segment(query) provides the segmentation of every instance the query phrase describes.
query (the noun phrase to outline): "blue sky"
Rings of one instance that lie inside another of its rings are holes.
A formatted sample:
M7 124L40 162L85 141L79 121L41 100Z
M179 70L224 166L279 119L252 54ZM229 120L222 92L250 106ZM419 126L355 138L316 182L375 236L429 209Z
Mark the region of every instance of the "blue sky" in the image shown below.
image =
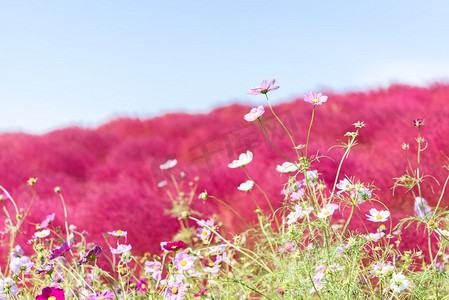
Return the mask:
M337 91L360 90L385 86L392 82L398 82L425 85L435 81L449 81L449 20L449 2L445 1L220 1L118 1L114 0L94 1L44 1L0 1L0 132L21 130L32 133L43 133L53 129L71 125L96 126L118 116L149 117L177 111L204 112L231 102L258 104L261 99L247 95L250 87L258 85L262 79L276 78L281 87L273 96L273 102L286 101L311 90L330 90Z

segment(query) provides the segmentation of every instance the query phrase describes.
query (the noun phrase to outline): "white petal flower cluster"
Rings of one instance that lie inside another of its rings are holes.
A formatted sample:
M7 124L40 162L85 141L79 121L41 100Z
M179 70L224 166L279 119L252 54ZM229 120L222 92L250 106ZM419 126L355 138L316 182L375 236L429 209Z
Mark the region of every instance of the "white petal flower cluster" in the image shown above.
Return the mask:
M243 167L250 163L253 159L253 153L250 151L248 149L246 153L244 153L240 154L238 159L236 160L234 160L230 163L228 165L229 168L234 168Z

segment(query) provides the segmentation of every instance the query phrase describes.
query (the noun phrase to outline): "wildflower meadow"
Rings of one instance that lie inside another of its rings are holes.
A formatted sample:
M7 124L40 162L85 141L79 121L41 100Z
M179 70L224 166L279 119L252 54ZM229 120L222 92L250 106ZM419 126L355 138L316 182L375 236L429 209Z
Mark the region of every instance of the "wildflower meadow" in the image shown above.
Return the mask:
M3 218L0 299L238 299L444 299L449 297L448 254L449 228L447 186L449 175L447 124L449 87L437 84L427 89L401 86L375 92L336 94L313 91L288 104L272 106L272 99L279 87L274 79L248 90L260 104L252 108L237 106L216 110L205 116L171 115L151 120L117 120L94 130L71 128L46 134L42 137L8 133L0 138L0 168L6 176L0 184L0 197Z

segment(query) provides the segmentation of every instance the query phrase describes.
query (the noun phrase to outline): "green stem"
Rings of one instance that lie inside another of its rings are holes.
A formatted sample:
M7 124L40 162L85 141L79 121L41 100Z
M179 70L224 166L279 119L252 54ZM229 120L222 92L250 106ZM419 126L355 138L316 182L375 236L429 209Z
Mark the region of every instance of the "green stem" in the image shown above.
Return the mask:
M228 208L235 214L240 218L247 227L249 230L251 227L249 225L241 215L230 206L226 203L218 198L214 196L211 196L209 195L210 198L214 199L220 203L224 205Z
M313 105L312 115L311 118L308 131L306 143L306 158L308 158L308 152L309 140L312 126L314 119L315 109L315 105Z
M269 206L272 213L273 213L273 217L279 230L280 226L278 222L277 218L275 214L275 212L268 197L264 191L251 177L245 167L242 167L245 173L249 180L253 181L256 187L261 191L264 196L265 199Z
M296 145L294 141L292 136L286 127L276 114L274 111L270 102L267 94L265 94L269 107L272 113L275 117L277 120L281 125L289 137L297 154L299 161L301 157L298 151L298 149L296 149Z
M342 233L343 231L342 235L344 236L351 220L353 216L355 208L355 205L353 204L350 215L346 223L345 223Z
M258 120L261 127L264 137L267 139L271 146L275 148L276 151L282 155L285 159L291 163L294 163L281 151L280 151L278 147L273 144L271 140L267 134L262 122L259 117Z

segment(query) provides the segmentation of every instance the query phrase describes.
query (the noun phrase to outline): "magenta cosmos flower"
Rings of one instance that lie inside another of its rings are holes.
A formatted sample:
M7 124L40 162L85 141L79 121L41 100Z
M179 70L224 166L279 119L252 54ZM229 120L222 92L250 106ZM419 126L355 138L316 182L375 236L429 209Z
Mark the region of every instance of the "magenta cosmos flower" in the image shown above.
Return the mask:
M278 90L279 86L274 86L274 85L276 81L274 78L271 82L269 82L266 80L264 80L262 81L260 86L258 87L251 88L251 92L248 93L251 95L266 94L270 91Z
M57 288L51 287L47 287L42 290L42 294L37 296L36 299L37 300L65 300L65 297L64 290Z
M252 108L250 112L244 116L244 119L249 122L255 121L256 120L261 116L263 115L265 111L263 106L261 105L256 108Z
M326 102L328 98L328 96L326 96L321 93L309 92L307 95L306 93L303 100L314 105L321 105L321 104Z
M186 247L186 244L182 241L175 241L173 242L162 242L161 244L161 248L166 251L175 251Z

